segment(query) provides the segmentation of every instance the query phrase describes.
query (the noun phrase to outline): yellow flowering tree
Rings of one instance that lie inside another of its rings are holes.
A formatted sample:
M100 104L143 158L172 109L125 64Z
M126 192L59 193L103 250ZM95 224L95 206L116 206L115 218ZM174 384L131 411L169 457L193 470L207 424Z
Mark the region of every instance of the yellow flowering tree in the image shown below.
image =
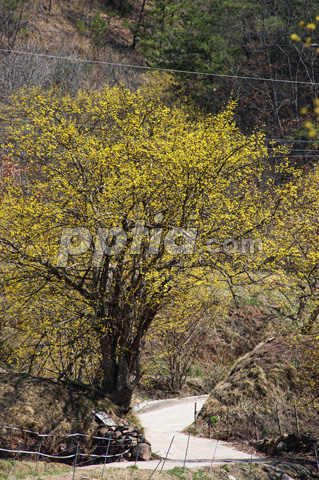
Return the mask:
M167 108L157 97L129 91L119 86L93 92L81 92L73 97L64 95L56 89L42 91L38 89L24 90L12 97L7 109L9 134L3 146L11 159L23 167L23 178L19 186L7 179L1 200L0 254L1 277L6 303L6 319L20 332L21 340L16 350L16 358L28 359L29 368L36 364L43 374L61 377L84 370L89 363L97 372L94 380L119 406L128 407L134 387L141 377L140 356L142 342L156 315L166 302L181 291L187 301L186 289L192 278L201 283L224 282L232 288L233 279L253 271L264 258L248 254L266 241L267 228L278 213L282 199L290 197L291 189L288 185L281 187L265 170L267 151L262 132L255 131L249 136L243 135L234 123L234 100L217 116L195 114L186 106Z
M319 202L318 198L319 184L319 169L317 165L306 175L300 175L296 182L297 194L293 204L289 200L282 203L282 209L283 215L281 220L277 221L276 236L269 238L269 249L272 242L272 248L276 253L269 265L274 273L268 286L282 299L281 305L282 311L287 313L302 333L310 333L315 325L319 316Z

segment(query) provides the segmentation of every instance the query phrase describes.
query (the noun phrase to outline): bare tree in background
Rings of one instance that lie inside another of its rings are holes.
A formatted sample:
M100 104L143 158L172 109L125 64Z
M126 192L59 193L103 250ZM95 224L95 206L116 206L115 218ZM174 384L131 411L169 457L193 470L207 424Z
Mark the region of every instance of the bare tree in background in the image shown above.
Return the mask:
M25 12L25 8L26 0L2 0L0 3L0 48L10 50L14 48L18 35L27 27L28 23L28 18Z

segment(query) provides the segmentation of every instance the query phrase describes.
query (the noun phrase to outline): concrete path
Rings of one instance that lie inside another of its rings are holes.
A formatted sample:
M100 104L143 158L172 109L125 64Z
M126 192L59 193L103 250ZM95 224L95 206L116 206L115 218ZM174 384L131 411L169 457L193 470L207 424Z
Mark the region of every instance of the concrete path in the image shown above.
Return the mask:
M138 416L145 430L145 435L152 445L152 451L164 459L167 456L164 467L165 470L174 468L176 466L183 466L185 459L187 444L188 442L188 450L185 464L187 468L196 468L204 466L209 466L213 463L223 463L233 461L251 461L251 455L236 449L229 443L205 438L189 436L180 432L194 421L194 413L195 401L199 411L209 396L202 396L200 397L191 397L178 399L147 402L135 408L136 415ZM139 469L154 469L160 460L152 460L150 461L138 461L137 465ZM115 467L124 468L132 464L132 462L108 463L107 467L113 468ZM253 461L262 461L262 459L253 455ZM157 469L160 470L163 465L163 460ZM169 453L168 451L171 441L172 443Z
M194 421L195 402L197 413L201 408L209 396L203 396L163 401L150 404L141 409L137 414L145 430L145 436L151 443L153 452L164 458L167 456L168 461L165 464L165 469L183 465L186 456L186 465L189 468L207 465L210 465L212 461L217 462L228 462L233 460L250 461L252 456L236 449L230 444L226 442L200 437L189 436L180 432ZM258 460L258 457L253 456L253 460ZM172 441L168 456L167 452ZM187 444L188 448L186 455Z

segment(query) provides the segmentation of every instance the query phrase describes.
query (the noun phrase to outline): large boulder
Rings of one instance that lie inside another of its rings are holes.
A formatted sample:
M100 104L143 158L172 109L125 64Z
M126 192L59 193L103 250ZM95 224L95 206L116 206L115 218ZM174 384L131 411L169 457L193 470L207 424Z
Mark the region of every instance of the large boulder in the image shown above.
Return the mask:
M147 443L142 443L142 445L137 445L133 448L132 455L132 459L134 459L146 461L150 460L151 458L152 453L150 445Z
M263 470L267 472L270 480L301 480L305 480L310 478L310 472L303 466L299 464L287 462L277 462L272 465L264 465Z

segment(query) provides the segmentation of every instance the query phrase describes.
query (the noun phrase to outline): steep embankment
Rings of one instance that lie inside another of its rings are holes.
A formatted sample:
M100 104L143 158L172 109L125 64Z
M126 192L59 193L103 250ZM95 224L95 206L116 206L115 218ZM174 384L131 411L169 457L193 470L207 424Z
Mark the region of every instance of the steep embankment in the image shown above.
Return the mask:
M309 409L301 408L298 372L296 365L295 351L285 340L278 338L270 338L256 346L252 351L247 353L237 361L224 380L218 383L213 390L200 415L199 423L202 433L208 435L208 419L212 420L212 435L221 439L246 439L277 436L281 433L291 433L300 430L316 434L317 414Z
M72 383L58 382L48 379L26 375L0 372L0 457L12 455L7 450L38 451L41 442L41 453L61 456L74 455L77 443L80 442L80 452L82 456L87 454L105 455L108 440L104 438L112 434L112 440L109 446L109 454L115 456L125 452L128 458L142 437L142 433L124 417L120 417L120 413L116 408L107 398L95 389ZM107 426L100 421L94 413L100 411L104 412ZM92 460L100 462L105 460L94 457L86 457L86 461ZM38 437L37 433L51 435ZM77 433L83 434L79 436L68 436Z

